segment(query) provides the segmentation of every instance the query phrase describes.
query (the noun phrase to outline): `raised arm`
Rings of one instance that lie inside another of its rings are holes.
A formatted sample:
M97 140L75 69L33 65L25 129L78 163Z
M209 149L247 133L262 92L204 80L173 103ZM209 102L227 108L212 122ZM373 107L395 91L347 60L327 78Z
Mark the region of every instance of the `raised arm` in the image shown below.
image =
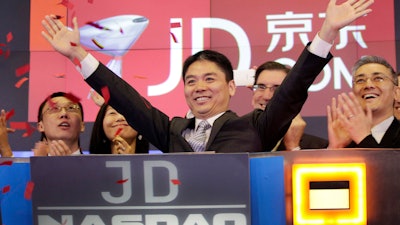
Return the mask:
M348 25L354 21L358 18L366 15L373 10L367 7L373 4L374 0L349 0L339 5L336 4L337 0L330 0L326 10L326 17L322 26L319 33L320 38L329 43L333 42L339 32L340 29Z
M80 36L77 19L75 16L72 21L73 23L73 30L69 29L59 20L58 20L56 16L52 15L46 15L44 20L42 20L42 24L46 31L42 31L42 36L51 44L54 49L63 55L67 57L76 64L76 62L82 61L86 56L88 54L86 50L81 46L80 41Z

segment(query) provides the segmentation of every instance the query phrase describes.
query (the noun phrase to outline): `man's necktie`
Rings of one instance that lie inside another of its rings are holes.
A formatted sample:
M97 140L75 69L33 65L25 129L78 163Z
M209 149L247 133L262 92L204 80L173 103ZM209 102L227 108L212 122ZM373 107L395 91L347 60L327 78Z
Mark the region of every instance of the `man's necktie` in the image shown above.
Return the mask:
M188 142L191 146L194 151L197 152L202 152L205 150L206 144L206 130L210 128L212 126L206 121L204 120L199 123L199 124L196 131L193 134L188 140Z

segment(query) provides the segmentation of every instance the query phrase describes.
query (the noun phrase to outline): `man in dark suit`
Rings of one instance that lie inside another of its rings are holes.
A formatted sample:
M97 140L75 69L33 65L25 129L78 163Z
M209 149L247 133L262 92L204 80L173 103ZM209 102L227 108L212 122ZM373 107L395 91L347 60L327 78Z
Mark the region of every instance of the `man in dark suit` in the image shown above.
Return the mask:
M385 59L378 56L364 56L356 62L352 70L353 76L353 85L352 92L348 94L344 93L339 95L337 100L334 98L330 107L328 105L328 123L329 149L342 148L400 148L400 123L394 116L394 106L395 99L399 99L400 95L400 90L398 86L398 78L393 68Z
M254 108L264 110L267 108L270 101L290 70L288 67L280 63L273 61L268 61L257 67L254 77L254 83L251 87L253 91L252 104ZM292 121L290 126L287 132L274 149L278 151L287 150L314 149L320 149L328 147L328 141L322 138L312 135L304 133L304 129L306 124L299 113Z
M291 121L300 111L303 104L307 97L307 90L324 66L333 57L328 53L332 43L341 28L347 25L359 17L372 11L368 8L374 0L362 1L350 0L340 5L336 5L336 0L331 0L328 6L326 19L319 33L311 44L303 52L271 103L266 111L257 110L240 118L228 109L230 98L235 92L232 67L228 59L220 53L208 50L197 53L186 60L183 67L184 92L187 103L195 118L189 119L176 117L170 120L166 115L151 105L144 99L128 84L99 62L80 45L77 19L73 18L74 30L69 30L54 16L46 16L42 23L47 31L41 33L51 45L59 52L78 64L79 69L87 83L100 93L102 88L108 87L110 94L109 104L126 117L128 123L144 136L155 146L165 152L193 152L196 148L189 144L194 137L201 136L197 134L198 127L205 119L211 126L204 132L206 146L204 151L229 152L249 152L270 150L285 133Z

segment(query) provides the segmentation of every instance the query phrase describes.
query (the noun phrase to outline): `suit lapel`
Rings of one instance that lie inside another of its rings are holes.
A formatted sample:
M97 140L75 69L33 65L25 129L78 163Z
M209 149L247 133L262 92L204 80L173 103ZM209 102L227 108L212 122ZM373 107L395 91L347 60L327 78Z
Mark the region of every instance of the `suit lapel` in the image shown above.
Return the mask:
M385 146L393 146L394 142L395 144L397 140L397 137L399 137L400 129L400 124L398 120L396 119L395 118L385 133L381 141L380 145Z
M209 147L214 141L217 135L224 124L229 120L233 118L237 118L237 115L231 111L230 110L226 112L217 119L214 121L210 135L206 146L206 149L210 148Z

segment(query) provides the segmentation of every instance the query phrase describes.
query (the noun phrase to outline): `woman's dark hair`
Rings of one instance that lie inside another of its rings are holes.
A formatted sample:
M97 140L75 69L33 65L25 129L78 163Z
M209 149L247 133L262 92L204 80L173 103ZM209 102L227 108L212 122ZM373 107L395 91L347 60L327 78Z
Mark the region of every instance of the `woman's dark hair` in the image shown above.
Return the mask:
M38 111L37 117L37 121L38 123L43 120L43 109L46 103L50 100L56 97L64 97L69 99L75 103L78 103L82 118L82 121L84 121L84 117L83 108L82 104L74 99L71 99L72 97L75 98L72 94L68 94L64 92L54 92L45 99L40 105ZM45 133L43 132L41 132L41 136L40 141L46 140L47 139ZM80 147L80 141L78 138L78 144Z
M109 104L103 104L100 108L93 126L92 131L89 148L89 153L92 154L111 154L111 143L112 143L107 137L104 131L103 126L103 122L106 112L108 105ZM144 139L141 135L138 134L136 138L136 144L135 153L148 153L149 151L149 145L148 141Z

